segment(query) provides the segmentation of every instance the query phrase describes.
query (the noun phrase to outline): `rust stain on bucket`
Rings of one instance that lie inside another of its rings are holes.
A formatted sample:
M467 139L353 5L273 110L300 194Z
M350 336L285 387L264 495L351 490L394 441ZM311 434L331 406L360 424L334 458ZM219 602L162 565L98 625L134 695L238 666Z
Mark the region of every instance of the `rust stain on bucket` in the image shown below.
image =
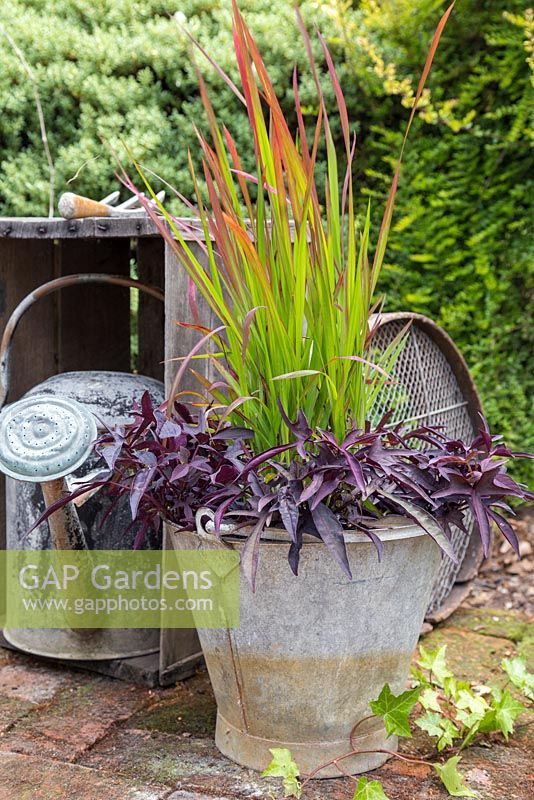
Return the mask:
M220 698L219 709L226 720L255 736L284 739L289 741L316 742L319 730L323 735L348 742L350 732L355 723L370 714L369 699L375 699L386 682L390 683L394 691L402 689L411 659L411 652L402 653L386 652L362 656L322 658L276 658L271 655L239 655L239 682L226 653L205 648L203 650L212 682L228 687L226 693ZM357 730L363 733L383 726L375 721L367 720ZM242 704L246 709L246 717L241 714ZM365 685L359 685L361 678ZM235 682L236 690L231 690Z

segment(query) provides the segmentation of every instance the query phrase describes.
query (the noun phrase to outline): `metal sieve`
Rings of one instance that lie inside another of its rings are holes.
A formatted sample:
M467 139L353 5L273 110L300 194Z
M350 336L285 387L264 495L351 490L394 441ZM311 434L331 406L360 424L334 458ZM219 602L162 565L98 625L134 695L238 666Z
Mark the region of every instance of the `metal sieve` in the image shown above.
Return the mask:
M382 352L402 330L406 323L411 321L405 345L393 369L394 382L384 387L372 411L373 420L377 422L391 407L395 410L392 422L412 422L416 424L440 426L449 437L470 441L477 432L480 423L478 414L482 409L480 400L464 359L452 340L436 323L420 314L402 312L382 315L374 320L376 327L371 346ZM427 620L438 621L452 613L469 591L469 581L475 576L482 557L480 538L475 531L472 517L466 515L467 536L457 528L453 529L452 544L458 558L457 565L450 558L443 558L427 613Z

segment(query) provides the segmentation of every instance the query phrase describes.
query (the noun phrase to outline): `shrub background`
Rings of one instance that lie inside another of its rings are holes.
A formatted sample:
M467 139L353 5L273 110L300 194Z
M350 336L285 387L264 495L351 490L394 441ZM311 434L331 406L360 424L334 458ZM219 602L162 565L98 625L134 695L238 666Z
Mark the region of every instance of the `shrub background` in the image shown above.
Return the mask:
M439 48L422 107L409 140L381 288L387 293L387 309L408 309L426 313L445 326L465 354L481 393L490 422L518 449L534 449L532 339L534 283L533 205L534 189L534 14L524 0L458 0ZM66 189L96 197L105 195L115 183L113 162L100 140L103 136L118 151L123 137L141 161L188 195L191 188L186 162L188 148L196 149L192 123L203 124L194 66L183 29L185 22L225 70L236 75L228 0L37 0L13 0L0 10L0 24L10 33L32 67L43 104L50 146L56 167L56 197ZM359 143L358 189L363 203L371 195L377 232L382 205L412 98L433 30L446 4L434 0L302 0L302 12L310 28L317 23L333 49ZM0 215L46 215L48 192L48 176L31 84L14 52L0 32ZM294 19L292 0L240 0L281 97L290 100L292 64L305 62ZM245 114L214 72L203 67L217 113L231 129L243 152L250 152L250 138ZM301 76L303 102L311 113L316 110L312 83L305 71Z

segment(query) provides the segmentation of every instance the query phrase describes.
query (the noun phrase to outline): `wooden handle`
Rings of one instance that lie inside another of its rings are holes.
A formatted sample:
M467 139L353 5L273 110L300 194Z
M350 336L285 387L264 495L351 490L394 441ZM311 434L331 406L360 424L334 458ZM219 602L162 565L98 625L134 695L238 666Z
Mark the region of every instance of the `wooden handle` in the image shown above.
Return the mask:
M60 215L66 219L77 219L89 217L106 217L110 216L112 210L110 206L104 203L92 200L86 197L69 192L65 192L60 198L58 204Z

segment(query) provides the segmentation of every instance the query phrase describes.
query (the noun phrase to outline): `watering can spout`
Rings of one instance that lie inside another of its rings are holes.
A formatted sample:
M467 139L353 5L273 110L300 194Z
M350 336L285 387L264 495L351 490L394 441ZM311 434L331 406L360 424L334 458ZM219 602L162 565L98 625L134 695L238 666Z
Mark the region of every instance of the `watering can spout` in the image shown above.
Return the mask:
M87 550L88 546L76 508L73 502L68 502L52 513L48 520L52 541L56 550ZM40 483L46 507L48 509L59 500L63 499L68 492L65 478Z

